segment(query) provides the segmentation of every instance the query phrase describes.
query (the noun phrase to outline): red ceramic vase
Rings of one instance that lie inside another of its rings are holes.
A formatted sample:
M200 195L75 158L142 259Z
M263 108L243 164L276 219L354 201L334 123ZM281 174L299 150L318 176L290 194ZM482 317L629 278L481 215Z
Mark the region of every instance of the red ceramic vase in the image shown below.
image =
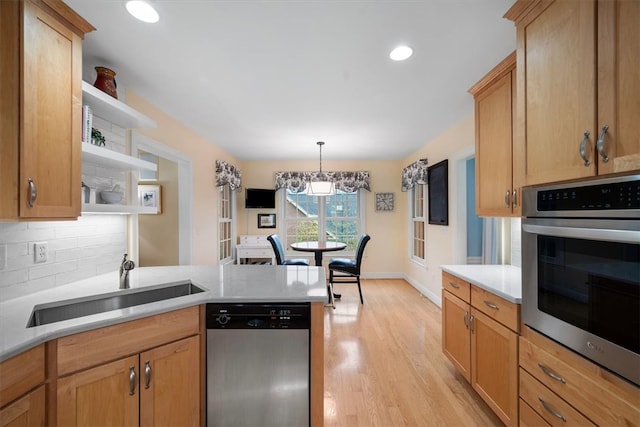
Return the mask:
M97 76L94 86L95 87L113 97L116 99L118 98L117 94L115 78L116 73L113 70L103 67L96 66L95 68Z

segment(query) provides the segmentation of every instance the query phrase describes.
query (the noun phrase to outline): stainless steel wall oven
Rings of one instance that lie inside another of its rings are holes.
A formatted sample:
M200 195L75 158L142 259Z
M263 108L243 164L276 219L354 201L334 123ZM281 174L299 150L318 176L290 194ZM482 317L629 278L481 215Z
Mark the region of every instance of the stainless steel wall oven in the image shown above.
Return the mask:
M632 382L640 385L640 174L602 178L555 185L528 187L523 190L522 255L523 289L522 306L522 317L525 324L557 341Z

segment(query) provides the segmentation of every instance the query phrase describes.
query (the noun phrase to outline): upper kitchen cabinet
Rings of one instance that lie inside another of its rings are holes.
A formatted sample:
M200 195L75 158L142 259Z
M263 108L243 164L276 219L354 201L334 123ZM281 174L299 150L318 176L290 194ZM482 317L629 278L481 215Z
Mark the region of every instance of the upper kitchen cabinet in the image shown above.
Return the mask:
M611 1L531 0L518 0L505 16L515 22L517 31L518 104L517 139L523 143L522 161L525 185L551 182L631 170L640 169L640 100L640 26L640 0Z
M521 168L518 164L518 147L514 138L514 127L516 92L516 53L514 52L500 63L468 91L474 96L475 108L476 186L476 213L480 216L504 217L511 216L520 216L520 205L519 200L521 181Z
M0 72L3 76L0 88L0 112L2 119L0 132L0 219L76 219L80 213L81 165L81 129L82 99L81 80L83 35L95 29L60 0L23 0L19 1L0 1Z

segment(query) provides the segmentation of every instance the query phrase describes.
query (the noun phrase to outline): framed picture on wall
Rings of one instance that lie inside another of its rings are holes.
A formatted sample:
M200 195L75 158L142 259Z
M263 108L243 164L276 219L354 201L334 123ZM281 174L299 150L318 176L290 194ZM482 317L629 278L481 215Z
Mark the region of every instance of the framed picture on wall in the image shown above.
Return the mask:
M161 185L148 185L138 185L138 191L139 203L141 207L147 207L156 208L156 214L162 213L161 192Z
M257 223L258 228L276 228L276 214L257 214L258 224Z

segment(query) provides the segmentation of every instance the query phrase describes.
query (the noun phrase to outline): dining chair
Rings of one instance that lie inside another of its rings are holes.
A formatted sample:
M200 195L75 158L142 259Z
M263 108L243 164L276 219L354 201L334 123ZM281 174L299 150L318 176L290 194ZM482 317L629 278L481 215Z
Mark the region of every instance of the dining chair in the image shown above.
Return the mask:
M356 251L356 255L355 259L337 258L330 259L328 266L330 274L329 281L329 288L330 296L333 296L333 283L357 283L361 304L363 304L363 297L361 289L360 275L361 271L361 265L365 247L371 238L368 234L362 234L359 239Z
M285 258L284 249L280 240L277 234L272 234L267 237L267 240L270 242L275 254L276 262L277 265L294 265L309 266L309 261L305 259L294 259L286 260Z

